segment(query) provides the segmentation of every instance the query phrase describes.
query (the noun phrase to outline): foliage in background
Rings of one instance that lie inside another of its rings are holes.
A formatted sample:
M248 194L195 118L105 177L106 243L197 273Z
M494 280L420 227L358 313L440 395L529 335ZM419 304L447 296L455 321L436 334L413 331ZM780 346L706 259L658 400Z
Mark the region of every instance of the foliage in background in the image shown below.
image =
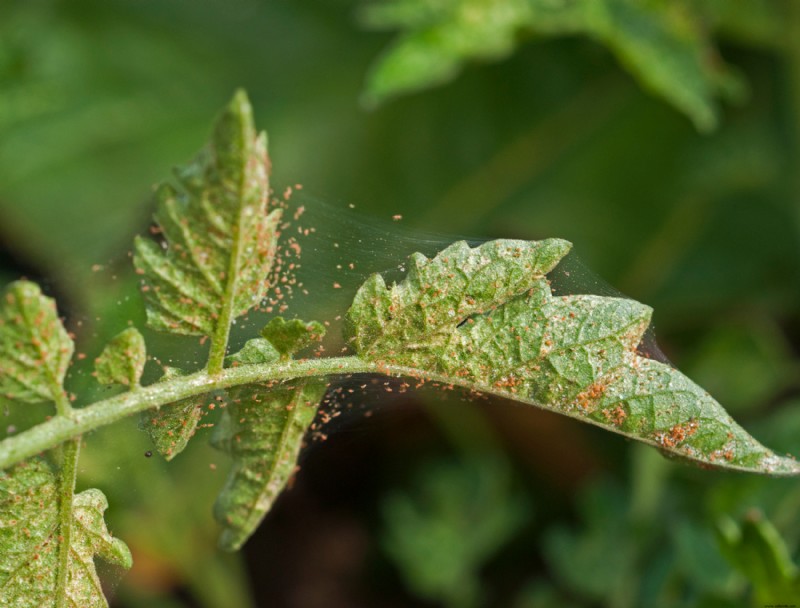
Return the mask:
M677 364L740 417L766 444L797 453L798 340L800 189L798 182L798 17L792 1L703 2L704 21L724 59L738 71L751 92L743 106L723 107L716 133L699 136L679 114L637 90L600 46L570 35L520 46L505 62L474 66L449 86L392 102L367 115L358 108L365 70L391 38L360 32L353 16L356 6L346 1L193 3L78 0L4 3L0 20L0 207L4 278L44 273L83 329L79 349L91 361L128 320L143 321L124 262L130 236L144 229L151 211L146 185L161 177L164 167L186 159L206 131L208 118L236 85L248 87L281 155L277 184L304 183L332 200L356 203L360 211L386 218L398 213L419 227L440 232L530 238L557 234L578 243L580 255L613 285L659 310L655 320L660 343ZM99 433L84 451L82 477L107 489L110 503L132 505L132 513L107 512L112 529L131 545L141 574L123 578L117 593L130 605L153 606L165 589L182 593L167 604L247 605L241 562L214 554L215 531L206 510L215 495L212 452L194 447L165 469L154 458L118 486L106 465L111 446L129 445L117 466L126 467L150 446L133 425ZM538 515L523 552L513 543L501 549L481 580L491 596L518 589L520 605L581 605L569 585L541 565L539 532L558 526L585 533L573 518L583 479L601 470L629 488L624 444L537 418L528 423L504 406L486 413L521 476ZM330 582L323 547L349 530L372 539L369 524L340 521L335 507L313 511L315 504L336 502L337 493L324 473L315 474L319 451L310 452L299 486L265 525L254 572L256 594L297 586L329 590L322 605L281 596L287 606L343 605L375 580L354 543L347 554L353 571ZM741 521L753 507L763 510L797 558L797 492L787 482L712 475L714 483L670 466L660 485L666 497L662 519L643 527L662 531L662 521L695 522L702 532L704 550L723 560L712 535L716 513ZM412 453L422 467L439 438L436 429L416 423L375 430L397 453L352 460L368 440L360 433L331 437L325 469L338 462L336 483L353 491L346 503L358 513L368 512L382 486L402 483L396 472ZM671 560L661 560L661 540L652 543L643 584L685 578L740 607L746 592L741 575L697 577L696 551L670 551ZM297 554L287 556L269 543L312 509L316 544L298 542ZM543 455L535 450L550 434L565 444L556 480L542 471ZM398 594L393 581L385 579L372 592L372 606ZM536 440L519 441L516 429L533 425L551 429ZM92 384L86 374L69 379L73 391ZM702 606L696 592L669 605ZM153 491L171 495L169 516ZM7 426L24 427L25 421L9 416Z
M508 56L522 38L573 35L587 36L608 47L622 64L647 88L663 98L692 119L699 130L711 130L718 124L717 98L741 98L743 84L719 56L709 25L716 18L714 6L696 2L660 0L562 0L393 0L372 4L363 15L368 27L404 30L401 35L375 65L369 80L367 100L374 103L404 92L416 90L451 80L468 60L496 60ZM772 22L780 28L779 9L775 7Z

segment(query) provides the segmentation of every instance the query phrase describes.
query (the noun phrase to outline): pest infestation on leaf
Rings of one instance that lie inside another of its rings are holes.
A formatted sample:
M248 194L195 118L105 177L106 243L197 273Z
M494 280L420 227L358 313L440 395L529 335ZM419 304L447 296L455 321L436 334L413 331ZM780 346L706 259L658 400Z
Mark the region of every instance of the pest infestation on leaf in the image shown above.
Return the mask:
M549 410L623 435L699 465L774 475L798 475L800 467L792 458L776 455L740 428L711 396L676 369L640 354L639 345L650 322L651 309L632 300L591 295L553 295L548 277L572 247L566 240L496 240L473 246L460 240L432 256L412 254L396 283L374 273L358 289L344 318L348 354L324 358L321 341L329 323L284 317L293 292L305 288L294 278L304 238L313 238L313 228L293 228L305 210L289 208L290 188L279 199L271 194L266 134L256 132L249 100L238 91L217 121L209 143L192 162L157 190L154 238L138 237L133 261L140 279L149 327L162 332L200 337L209 348L206 365L195 371L166 367L157 382L141 385L147 354L144 336L132 327L113 337L95 361L94 377L102 385L117 385L123 392L90 404L72 406L63 385L75 348L51 300L33 283L19 281L7 287L0 308L0 395L17 403L54 403L53 417L0 443L0 600L22 596L30 606L107 606L98 585L94 557L128 568L132 562L127 546L109 533L102 518L108 502L98 489L75 493L75 478L82 435L136 413L155 446L144 457L157 453L170 461L182 452L209 412L220 413L211 435L212 445L232 458L232 465L212 512L222 529L220 547L236 551L248 540L296 472L298 455L309 433L324 436L320 426L339 414L318 409L327 392L342 394L354 388L328 387L328 378L369 374L405 378L400 384L383 383L381 390L402 392L424 383L498 396ZM230 352L231 326L252 309L270 316L266 326L236 352Z

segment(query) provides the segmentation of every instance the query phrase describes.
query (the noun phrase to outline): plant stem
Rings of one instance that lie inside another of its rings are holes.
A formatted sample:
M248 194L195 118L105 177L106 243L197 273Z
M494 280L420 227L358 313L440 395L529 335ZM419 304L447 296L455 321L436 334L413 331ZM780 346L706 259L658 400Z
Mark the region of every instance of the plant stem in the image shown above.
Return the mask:
M533 399L510 393L503 389L471 382L462 378L454 378L438 373L410 367L365 361L355 356L283 361L278 363L245 365L224 369L215 375L203 370L187 376L181 376L100 401L86 407L72 410L70 417L57 416L24 432L0 442L0 471L8 467L67 441L136 413L214 391L251 384L275 383L302 378L337 376L367 373L414 378L421 383L428 381L451 387L457 386L486 395L493 395L549 410L553 409ZM562 414L656 447L660 447L656 440L610 426L567 410L558 410ZM796 467L769 471L774 476L794 476L800 474L800 462ZM730 470L751 471L747 467L725 466ZM686 454L684 458L692 460L692 455ZM704 460L697 458L699 462L707 464Z
M55 402L57 414L60 417L71 417L73 409L68 397L59 383L54 389L54 393L56 396Z
M229 333L229 325L223 325L221 321L217 328L215 334L212 338L207 365L208 374L215 375L221 372L223 368L225 355L227 350L227 346ZM222 312L227 314L227 320L230 321L230 308L226 307Z
M67 592L73 513L74 494L80 449L81 437L79 436L64 443L60 475L59 500L59 548L56 587L55 592L55 608L67 608L68 604Z
M219 374L211 374L207 370L157 383L103 400L83 408L73 409L69 417L57 416L24 432L0 442L0 470L58 445L72 438L112 423L130 415L149 409L170 404L183 399L236 386L263 382L282 381L305 377L324 376L358 373L380 372L384 369L376 364L363 361L355 357L292 360L275 364L247 365L224 369Z

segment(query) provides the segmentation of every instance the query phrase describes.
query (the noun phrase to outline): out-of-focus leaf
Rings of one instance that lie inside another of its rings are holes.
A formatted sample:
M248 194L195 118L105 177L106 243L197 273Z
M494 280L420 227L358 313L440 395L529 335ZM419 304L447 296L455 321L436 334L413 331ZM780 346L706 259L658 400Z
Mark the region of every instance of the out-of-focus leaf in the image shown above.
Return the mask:
M185 399L158 409L142 412L140 419L140 427L148 433L157 450L168 462L184 450L189 441L194 435L199 421L203 414L203 403L207 396L201 395L196 397ZM162 381L177 377L185 374L180 370L168 367L165 371Z
M239 90L218 119L209 146L199 154L195 162L176 173L179 189L165 183L157 191L158 205L156 220L165 238L164 248L153 240L137 238L134 262L143 279L148 322L155 329L182 334L214 336L220 326L226 331L232 320L241 315L260 302L266 292L267 280L277 246L277 227L282 210L276 209L267 214L269 194L266 134L256 135L251 106L245 93Z
M779 329L765 320L761 323L756 322L721 325L710 332L687 363L687 367L697 381L718 397L731 411L762 406L789 386L796 377L795 366L790 363L790 345L786 343Z
M22 608L54 608L59 568L59 548L62 538L59 532L58 488L54 474L42 460L35 459L21 463L7 472L0 472L0 605ZM89 489L74 496L72 528L66 584L66 597L70 606L92 608L107 606L95 568L94 556L127 569L132 565L131 553L121 540L113 538L106 528L103 517L108 506L105 496L98 489Z
M800 571L791 558L789 551L777 530L760 512L753 511L739 524L729 518L722 517L718 523L718 537L723 554L733 566L739 570L752 584L755 595L755 605L790 605L800 600Z
M74 350L74 345L58 317L54 300L43 295L36 284L25 281L17 281L6 287L0 302L0 394L9 399L31 403L46 401L55 401L63 398L63 381Z
M451 80L468 60L494 60L510 55L524 31L546 36L581 33L607 46L642 84L689 116L700 130L709 130L717 124L716 98L720 95L737 96L741 94L741 83L724 65L713 46L701 15L690 2L655 0L644 2L633 0L582 0L556 3L545 0L395 0L369 6L363 19L368 26L401 29L402 34L374 66L369 77L366 98L369 103L377 103L400 93L417 90Z
M676 561L675 566L694 587L707 593L712 594L735 596L741 587L741 582L727 562L720 554L712 527L705 525L701 525L687 518L676 523L676 528L670 536L674 539L674 544L676 551Z
M456 76L465 60L472 59L496 60L506 56L514 50L519 30L531 21L531 10L528 0L447 0L435 2L428 0L401 0L397 2L374 4L366 11L364 21L372 27L408 29L380 59L371 71L365 101L372 105L400 93L413 91L448 82Z
M583 597L597 601L609 601L614 597L634 598L637 584L636 567L638 547L632 529L633 523L626 515L626 501L619 489L608 484L596 484L583 495L579 508L586 527L580 533L564 527L554 527L548 530L544 543L544 554L556 577L568 588L578 592Z
M295 471L297 460L305 435L315 416L320 402L327 387L325 383L311 380L290 388L277 388L250 386L233 390L229 396L229 403L220 422L215 426L212 445L230 454L234 460L232 468L215 504L214 513L217 520L224 528L218 545L225 550L238 550L254 532Z
M769 0L700 0L699 4L711 26L723 36L729 39L768 48L782 49L790 34L791 16L787 2L773 2Z
M581 605L568 599L556 589L552 586L543 581L534 581L525 586L515 599L513 608L580 608Z
M419 475L413 487L407 492L393 492L385 498L382 509L385 523L383 544L399 569L408 587L421 597L454 608L464 608L479 605L482 593L479 577L480 568L509 540L528 518L529 506L525 498L512 489L509 465L494 459L472 457L463 463L442 463L426 467Z
M774 455L736 424L716 401L679 371L639 354L636 349L650 321L651 309L632 300L594 296L553 296L544 277L568 251L569 244L558 239L535 242L497 240L472 249L463 241L448 247L431 260L417 253L410 258L410 272L402 282L387 287L381 275L372 275L358 291L347 316L350 339L359 357L381 364L391 364L416 369L471 388L543 407L659 447L666 453L710 466L773 474L795 475L800 469L795 460Z
M134 328L128 328L112 339L95 362L96 379L102 384L121 384L132 388L138 385L142 375L146 361L146 349L144 339L139 331Z

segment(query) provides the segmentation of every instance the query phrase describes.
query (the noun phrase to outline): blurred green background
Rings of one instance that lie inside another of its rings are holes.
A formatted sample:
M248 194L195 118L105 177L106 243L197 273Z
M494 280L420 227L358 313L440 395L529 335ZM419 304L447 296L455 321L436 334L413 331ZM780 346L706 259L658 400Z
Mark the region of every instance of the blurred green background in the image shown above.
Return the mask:
M366 271L388 269L416 248L432 250L450 234L480 239L562 237L573 241L584 266L627 295L654 307L659 346L675 364L710 392L754 435L777 451L800 455L800 3L793 0L402 0L370 4L346 0L5 0L0 6L0 282L27 275L56 295L88 363L126 323L144 321L128 257L132 235L146 231L152 210L151 187L202 146L214 116L237 86L249 90L260 126L268 129L276 191L300 182L321 244L308 237L308 282L321 287L289 313L336 318ZM343 608L364 607L732 607L799 602L800 485L795 481L696 470L666 461L656 452L557 416L499 401L468 401L435 392L399 395L368 390L302 458L302 471L240 556L219 554L210 509L223 478L226 462L199 439L170 465L142 457L149 443L133 421L88 436L79 484L101 487L110 497L109 525L134 551L131 573L105 572L114 606ZM341 239L358 268L330 298L321 288L339 279L325 263L332 239ZM148 335L151 353L191 362L198 352L197 343ZM47 414L45 407L21 413L3 404L3 437ZM575 263L571 289L601 293L607 287ZM99 396L85 364L71 378L72 391ZM355 219L349 205L389 226ZM391 216L404 218L393 234Z

